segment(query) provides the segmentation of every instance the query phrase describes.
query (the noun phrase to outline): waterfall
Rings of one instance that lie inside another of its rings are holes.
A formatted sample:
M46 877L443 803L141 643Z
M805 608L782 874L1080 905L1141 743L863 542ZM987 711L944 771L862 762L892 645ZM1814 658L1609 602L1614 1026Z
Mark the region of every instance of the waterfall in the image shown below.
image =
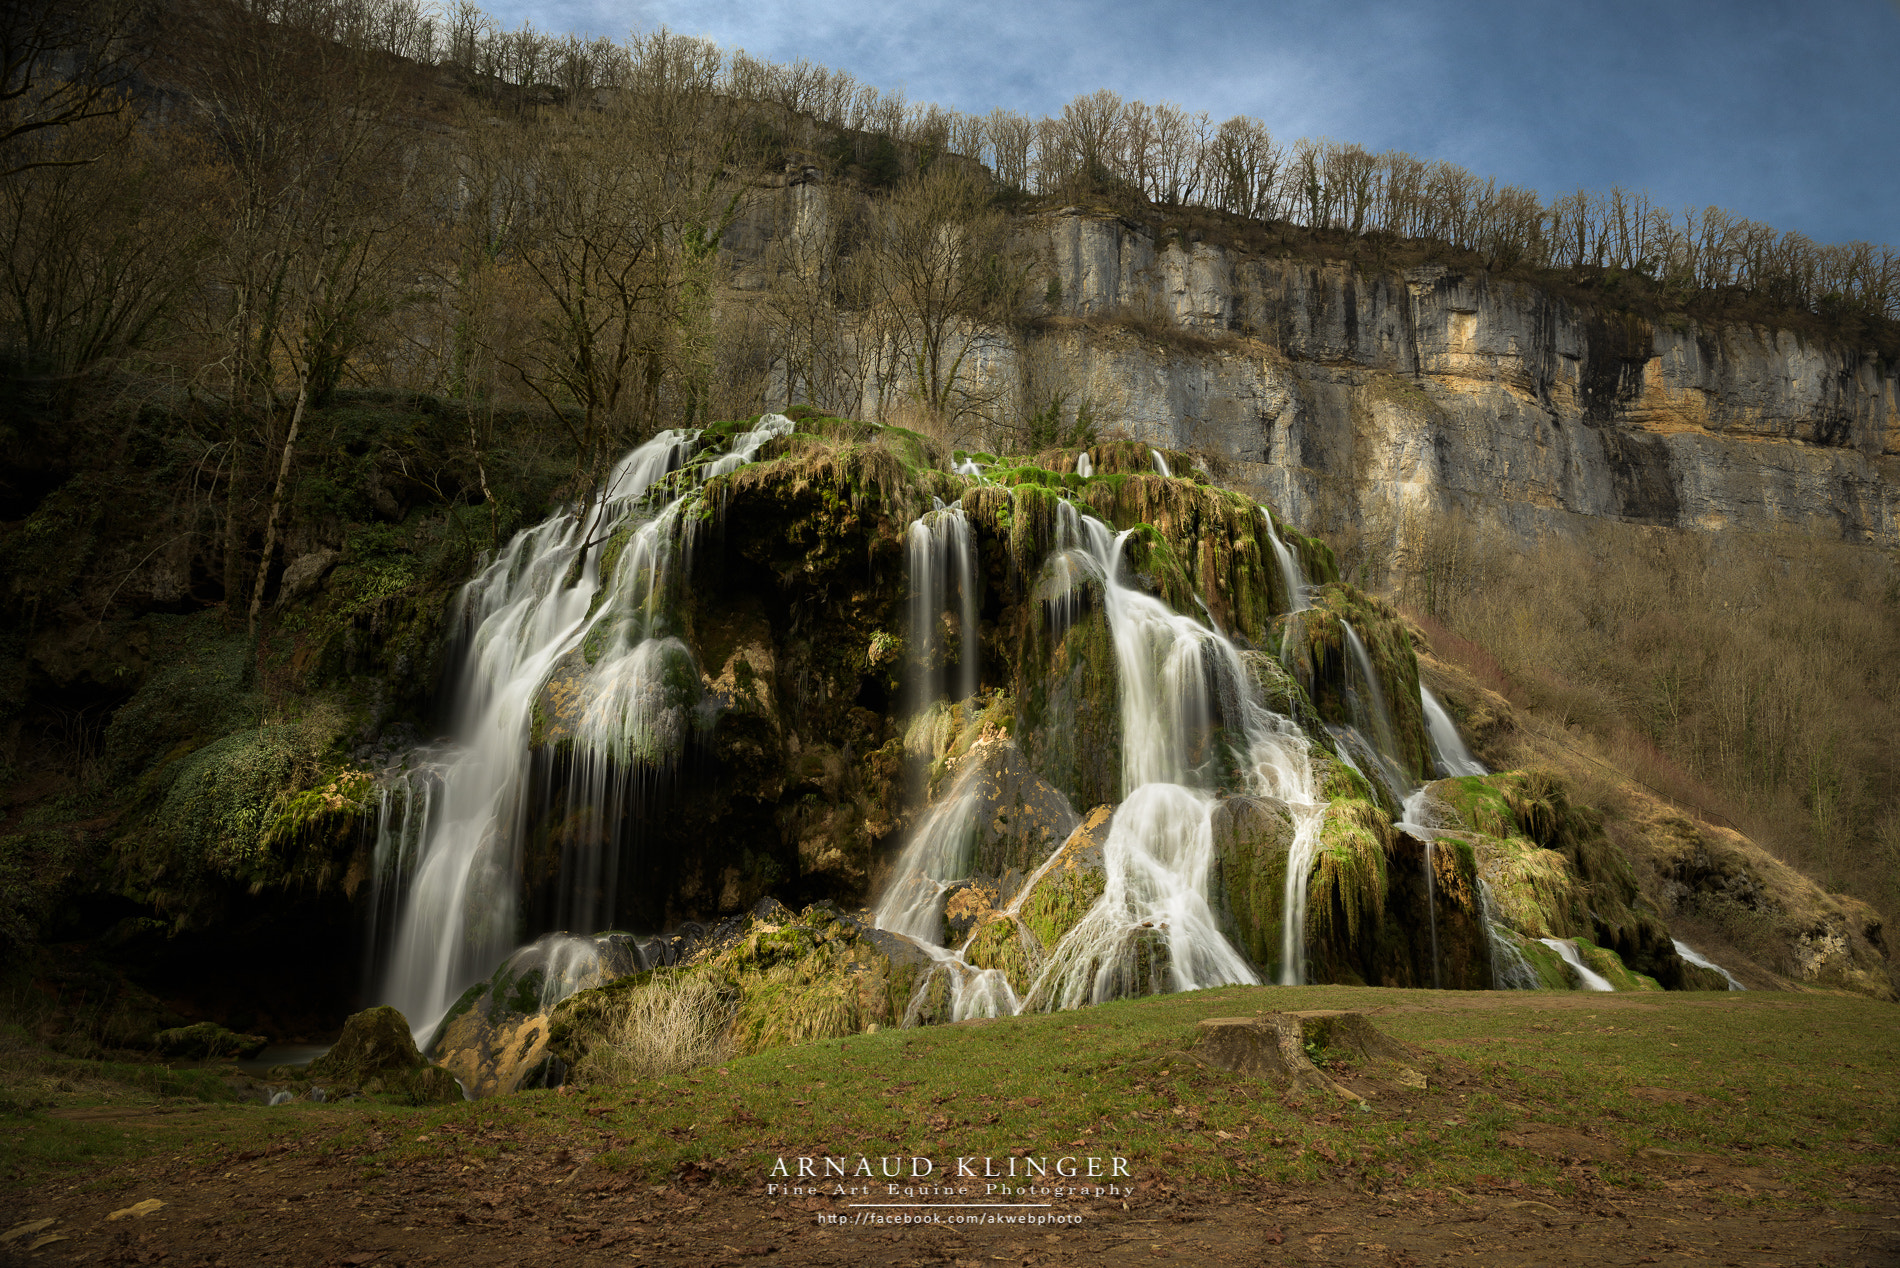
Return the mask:
M1331 728L1342 753L1349 746L1358 746L1362 763L1352 763L1360 773L1378 779L1395 802L1403 804L1414 790L1409 776L1398 761L1392 718L1380 682L1363 641L1350 623L1341 618L1339 622L1345 643L1363 690L1347 685L1345 693L1352 721L1350 728Z
M930 947L942 946L941 897L949 885L968 876L972 861L976 824L975 817L978 787L976 763L969 763L925 817L901 853L894 869L895 882L889 886L875 910L874 923L879 928L902 934Z
M1296 557L1279 536L1271 514L1263 505L1259 511L1266 522L1268 534L1289 599L1290 611L1297 611L1308 606L1308 587Z
M1481 776L1489 773L1487 768L1470 755L1447 711L1439 700L1421 682L1420 695L1437 766L1440 774L1445 777Z
M962 459L953 463L953 471L959 475L980 480L982 479L982 467L967 455Z
M417 1034L427 1034L465 986L486 977L523 938L521 852L527 817L536 700L557 666L573 672L576 689L568 795L579 829L564 842L554 917L569 928L598 929L612 924L621 823L647 781L676 762L688 734L700 723L697 670L685 645L669 633L666 600L683 544L683 512L693 480L667 480L698 447L698 433L668 430L639 446L618 463L590 506L563 510L517 535L458 594L452 614L466 643L451 693L452 740L412 752L387 781L377 848L376 898L380 995L403 1012ZM768 439L792 430L790 419L767 414L703 472L722 475L749 460Z
M1422 841L1424 849L1424 864L1433 988L1442 989L1440 961L1436 924L1435 865L1435 845L1436 825L1427 822L1429 805L1427 787L1420 786L1409 794L1402 803L1402 815L1396 826Z
M1481 916L1489 938L1493 962L1493 989L1530 990L1538 989L1542 984L1535 968L1495 917L1495 903L1487 882L1480 875L1476 880Z
M1748 989L1727 970L1704 956L1683 942L1672 939L1672 943L1678 955L1683 959L1694 965L1720 973L1726 980L1730 991L1743 991Z
M1079 452L1077 460L1076 473L1084 479L1092 478L1094 474L1093 465L1088 452L1084 450Z
M1171 478L1171 472L1165 459L1158 449L1151 449L1151 455L1156 470L1162 477Z
M1105 892L1046 957L1020 1000L999 972L974 969L959 950L936 949L938 900L947 885L967 874L969 833L978 808L960 776L908 843L875 918L879 927L910 934L931 947L938 971L949 975L953 1018L1075 1006L1127 994L1258 981L1252 968L1223 935L1207 898L1215 861L1211 815L1216 803L1212 788L1221 766L1214 742L1223 731L1238 751L1246 792L1287 802L1296 818L1295 855L1299 914L1290 920L1288 972L1303 976L1304 875L1310 868L1325 807L1315 793L1306 739L1294 724L1263 707L1235 647L1218 632L1121 583L1120 557L1127 538L1065 503L1058 510L1054 547L1036 589L1052 622L1063 627L1079 612L1079 589L1098 586L1116 658L1122 725L1122 800L1103 846ZM1033 876L1003 914L1009 917L1036 881Z
M912 715L920 714L938 700L945 690L944 669L951 661L951 633L944 627L949 616L951 587L955 588L958 608L955 663L958 672L952 685L952 700L966 700L977 691L980 654L977 631L974 542L962 506L939 506L912 523L907 532Z
M792 420L781 414L763 415L752 428L736 437L727 453L710 464L704 473L704 478L709 480L729 473L754 460L760 448L770 439L792 433L795 427Z
M1556 951L1564 961L1576 974L1584 989L1592 991L1611 992L1615 989L1609 980L1592 970L1583 962L1573 940L1563 940L1552 938L1542 938L1540 942Z

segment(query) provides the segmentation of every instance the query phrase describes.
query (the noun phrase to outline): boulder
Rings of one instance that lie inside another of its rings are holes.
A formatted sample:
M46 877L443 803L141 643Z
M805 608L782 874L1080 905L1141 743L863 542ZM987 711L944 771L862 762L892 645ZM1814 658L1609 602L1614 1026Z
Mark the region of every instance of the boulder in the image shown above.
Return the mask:
M561 1083L566 1072L565 1065L550 1058L551 1015L557 1004L576 993L597 988L646 969L659 945L641 945L627 933L584 936L549 934L510 955L490 978L468 989L438 1025L426 1051L454 1075L473 1099Z
M153 1044L159 1055L189 1059L245 1058L254 1056L265 1048L269 1042L266 1036L239 1034L213 1022L201 1022L192 1025L159 1031L153 1035Z
M1114 807L1099 806L1091 810L1073 830L1061 848L1035 878L1015 909L1025 929L1032 935L1044 956L1053 949L1061 940L1079 922L1105 890L1106 880L1103 851L1113 820Z
M285 566L280 580L277 604L288 604L317 587L326 573L335 565L340 557L339 552L331 549L321 549L300 556Z
M393 1007L380 1006L350 1016L335 1046L309 1065L307 1077L314 1082L326 1082L376 1090L408 1096L418 1103L455 1102L464 1098L452 1072L426 1060L415 1046L406 1017Z

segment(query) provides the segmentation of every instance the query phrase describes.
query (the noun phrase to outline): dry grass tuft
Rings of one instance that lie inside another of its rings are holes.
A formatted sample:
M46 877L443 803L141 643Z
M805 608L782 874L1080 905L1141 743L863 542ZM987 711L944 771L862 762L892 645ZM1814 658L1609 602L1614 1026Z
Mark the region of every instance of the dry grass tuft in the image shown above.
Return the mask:
M678 1074L720 1062L730 1055L728 1030L738 1002L731 992L702 977L656 974L648 984L628 992L608 1021L603 1039L591 1046L576 1073L585 1081L611 1084L630 1083Z

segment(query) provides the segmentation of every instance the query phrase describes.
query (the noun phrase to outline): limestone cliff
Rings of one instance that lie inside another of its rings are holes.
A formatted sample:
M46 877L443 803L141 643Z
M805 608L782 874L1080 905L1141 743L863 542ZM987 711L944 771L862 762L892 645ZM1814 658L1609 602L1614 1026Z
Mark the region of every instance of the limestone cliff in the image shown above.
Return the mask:
M1900 369L1853 349L1812 344L1787 331L1603 316L1529 286L1432 266L1380 273L1335 262L1249 257L1207 243L1159 242L1129 223L1068 212L1034 222L1049 270L1045 326L1101 415L1149 442L1223 456L1291 518L1321 528L1402 508L1441 512L1457 507L1527 533L1564 528L1575 515L1687 528L1802 533L1830 539L1900 545ZM1158 326L1196 337L1191 341L1154 338Z

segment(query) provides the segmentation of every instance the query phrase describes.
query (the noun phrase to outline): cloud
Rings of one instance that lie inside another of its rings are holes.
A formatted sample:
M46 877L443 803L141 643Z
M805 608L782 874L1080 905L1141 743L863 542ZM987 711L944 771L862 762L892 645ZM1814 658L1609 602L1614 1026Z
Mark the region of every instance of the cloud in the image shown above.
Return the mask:
M1527 6L1515 0L1338 0L1325 5L1276 1L1185 0L1162 7L1119 0L1054 0L1034 8L998 0L933 0L881 5L819 0L640 0L632 6L597 0L512 0L495 11L507 22L617 36L661 24L783 62L805 57L918 99L978 113L998 105L1040 115L1101 86L1133 98L1170 101L1223 118L1241 112L1261 117L1280 137L1328 136L1452 161L1547 194L1619 184L1647 190L1667 205L1712 203L1829 239L1900 240L1900 167L1884 156L1885 134L1900 113L1900 0L1814 0L1796 10L1770 0L1602 0L1590 6Z

